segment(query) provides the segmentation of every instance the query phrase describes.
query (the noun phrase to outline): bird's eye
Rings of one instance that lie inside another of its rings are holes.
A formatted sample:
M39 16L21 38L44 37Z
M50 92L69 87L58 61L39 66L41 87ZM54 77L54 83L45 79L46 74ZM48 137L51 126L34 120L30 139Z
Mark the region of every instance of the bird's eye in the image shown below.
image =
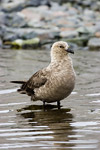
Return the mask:
M65 47L61 45L58 47L63 48Z

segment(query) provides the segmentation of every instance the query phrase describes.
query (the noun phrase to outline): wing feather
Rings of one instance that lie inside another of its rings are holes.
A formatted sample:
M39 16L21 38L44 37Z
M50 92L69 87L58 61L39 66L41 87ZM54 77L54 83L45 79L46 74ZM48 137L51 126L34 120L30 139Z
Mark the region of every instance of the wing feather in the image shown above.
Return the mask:
M47 80L46 73L45 74L43 70L40 70L34 74L26 83L22 84L21 88L17 91L24 93L23 91L24 91L29 95L35 94L34 93L34 89L37 88L41 87L42 86L46 83Z

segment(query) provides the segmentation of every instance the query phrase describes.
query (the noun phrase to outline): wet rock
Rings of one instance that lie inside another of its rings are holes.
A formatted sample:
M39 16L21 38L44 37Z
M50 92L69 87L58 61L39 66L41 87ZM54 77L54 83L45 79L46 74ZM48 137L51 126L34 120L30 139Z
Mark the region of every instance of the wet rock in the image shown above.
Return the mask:
M91 38L88 43L89 49L92 50L96 50L96 51L100 50L100 38Z
M35 38L26 40L18 39L14 41L13 41L10 43L7 44L11 44L13 49L14 48L17 49L15 48L20 49L24 49L22 48L26 49L29 48L27 49L31 48L35 48L39 47L40 43L40 39L38 38Z

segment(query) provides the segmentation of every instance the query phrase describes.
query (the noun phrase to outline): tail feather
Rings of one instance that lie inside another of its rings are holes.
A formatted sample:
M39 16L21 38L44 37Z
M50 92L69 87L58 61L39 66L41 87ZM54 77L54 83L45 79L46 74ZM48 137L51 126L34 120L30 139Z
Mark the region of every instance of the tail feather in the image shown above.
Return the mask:
M12 83L22 84L26 83L26 81L9 81Z

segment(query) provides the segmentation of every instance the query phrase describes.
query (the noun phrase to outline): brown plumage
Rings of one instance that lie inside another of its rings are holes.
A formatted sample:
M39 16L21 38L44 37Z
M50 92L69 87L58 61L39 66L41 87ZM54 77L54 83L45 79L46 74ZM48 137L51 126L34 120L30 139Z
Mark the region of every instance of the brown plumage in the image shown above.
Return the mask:
M49 102L56 102L57 100L58 106L59 108L60 106L60 100L61 100L68 96L72 91L74 87L75 83L75 74L72 63L71 59L68 54L69 53L74 53L73 51L69 49L68 43L61 41L58 42L54 43L51 49L51 63L45 68L37 72L27 81L12 81L13 83L17 83L22 84L21 88L17 90L22 94L26 94L30 96L31 96L31 100L35 101L36 100L40 100L44 102L45 105L45 102L51 103Z

